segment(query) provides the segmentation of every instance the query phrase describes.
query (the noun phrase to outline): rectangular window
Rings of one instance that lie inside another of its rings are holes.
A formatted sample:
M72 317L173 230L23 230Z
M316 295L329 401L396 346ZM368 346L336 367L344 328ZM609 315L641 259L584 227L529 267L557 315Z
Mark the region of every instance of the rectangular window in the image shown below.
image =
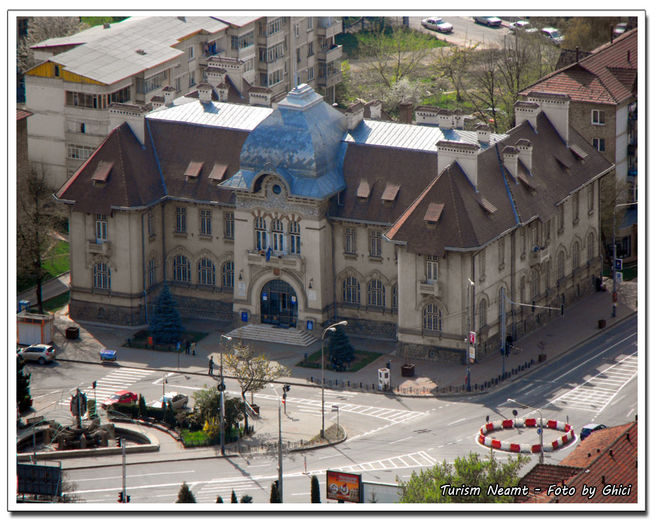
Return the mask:
M484 280L486 273L486 258L485 251L482 251L479 256L479 268L480 280Z
M523 227L520 232L521 251L521 255L525 257L527 245L526 238L526 231Z
M579 192L578 192L573 195L572 203L573 213L573 224L577 224L579 220Z
M103 214L96 214L96 242L101 243L108 239L108 227L107 216Z
M594 211L594 186L595 185L591 184L588 187L587 192L588 208L588 212L590 213Z
M593 125L605 125L605 112L601 110L592 110L591 114L592 114L591 120Z
M174 87L177 93L181 91L181 77L179 77L174 80Z
M294 27L294 31L296 39L297 38L300 36L300 28L299 24L295 24Z
M193 87L195 84L195 73L193 70L189 75L189 87Z
M345 253L350 254L356 254L356 231L354 228L348 227L344 231L344 249Z
M503 239L499 239L498 246L498 263L500 268L502 268L505 264L505 239L501 238Z
M426 281L429 283L434 283L438 281L438 257L434 256L426 256Z
M559 207L558 222L558 232L559 234L563 232L564 228L564 206L562 203Z
M166 84L168 79L168 71L163 71L153 76L143 80L137 79L137 93L145 94L160 88Z
M234 239L234 212L224 212L224 239Z
M273 244L272 249L276 252L284 252L284 237L283 222L279 220L275 219L272 222L272 238Z
M153 214L152 210L148 210L147 215L147 229L149 237L151 237L155 236L154 225L154 221Z
M308 17L307 20L307 27L308 31L312 30L313 28L313 19L312 17Z
M267 238L266 223L266 219L262 217L256 217L255 220L256 244L256 250L264 250L268 247Z
M592 144L594 148L601 152L605 152L605 139L603 138L593 138Z
M109 267L106 263L98 263L94 265L94 288L99 289L105 289L107 290L111 289L111 271Z
M298 222L294 221L290 223L290 253L300 255L301 251L300 225Z
M369 255L372 257L381 257L382 253L382 236L380 231L374 230L369 231Z
M301 61L301 50L302 49L298 48L296 50L296 59L297 63L300 63Z
M188 61L192 61L194 58L195 53L194 51L194 47L192 46L188 48L187 49Z
M200 212L200 234L209 236L212 234L211 217L211 210L201 209Z
M254 45L254 32L252 31L241 36L231 36L231 49L236 50L240 50Z
M314 55L314 53L313 42L309 42L308 45L308 51L307 56L310 57Z
M186 233L186 207L176 207L176 233Z
M545 223L543 231L544 231L544 241L545 246L549 246L551 239L551 219L550 219L545 222Z
M148 265L148 286L149 288L153 286L156 282L156 264L155 259L150 259Z
M283 80L283 71L284 70L280 69L268 75L268 87L272 86L279 83Z
M88 146L69 144L67 147L67 158L77 160L86 160L90 157L93 152L95 148Z
M314 67L309 67L308 70L308 81L310 81L314 80Z

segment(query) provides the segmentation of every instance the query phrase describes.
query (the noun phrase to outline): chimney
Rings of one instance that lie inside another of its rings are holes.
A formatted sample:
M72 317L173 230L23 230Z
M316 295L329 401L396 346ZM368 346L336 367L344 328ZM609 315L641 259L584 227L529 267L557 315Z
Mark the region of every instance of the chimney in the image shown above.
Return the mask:
M519 160L525 165L529 172L532 172L532 151L533 147L531 142L527 139L520 139L515 145L515 146L519 153Z
M536 102L516 101L514 107L515 111L516 125L518 126L528 119L528 121L534 129L537 129L537 115L540 109L540 107Z
M382 115L382 102L378 100L371 100L367 105L369 108L370 114L370 118L374 120L380 120Z
M454 111L453 109L452 117L453 127L457 129L464 129L465 114L459 109L455 109Z
M361 102L357 102L352 104L347 108L346 112L347 126L348 130L353 130L362 122L364 115L364 106Z
M457 162L475 188L477 187L477 174L479 146L473 144L441 140L437 142L438 176L448 166L454 162Z
M529 100L538 104L558 133L565 144L569 146L569 105L570 99L569 95L563 94L558 94L534 92L530 92L528 96Z
M199 96L199 101L203 104L211 102L212 96L212 86L208 83L202 82L197 85L197 89Z
M162 89L162 91L164 98L164 104L167 106L171 106L173 103L174 98L176 93L175 88L174 88L170 86L167 86Z
M109 108L110 129L112 130L126 122L130 127L142 146L145 144L145 116L152 108L151 104L145 105L126 104L118 103L113 103Z
M152 104L153 110L159 109L159 108L164 106L164 97L161 95L156 95L151 98L150 103Z
M271 103L272 93L269 88L262 88L254 86L250 88L248 95L249 97L249 105L256 106L271 107Z
M401 102L399 105L400 120L402 123L411 124L413 115L413 104L410 102Z
M518 179L518 164L519 152L516 147L510 146L505 146L502 152L502 156L504 167L509 171L513 178Z
M227 83L224 82L215 87L219 98L220 103L221 102L227 102L228 100L229 87Z
M455 124L453 116L453 112L447 109L439 109L438 112L438 124L440 128L447 129L453 129L455 126Z
M476 125L475 129L477 133L477 138L479 143L485 144L489 144L490 140L490 127L487 125L482 123L477 125Z
M415 113L416 124L420 125L424 124L431 125L439 125L439 108L430 106L420 106L416 108Z
M206 80L211 86L215 88L219 85L225 83L226 75L226 70L220 67L210 64L205 68Z

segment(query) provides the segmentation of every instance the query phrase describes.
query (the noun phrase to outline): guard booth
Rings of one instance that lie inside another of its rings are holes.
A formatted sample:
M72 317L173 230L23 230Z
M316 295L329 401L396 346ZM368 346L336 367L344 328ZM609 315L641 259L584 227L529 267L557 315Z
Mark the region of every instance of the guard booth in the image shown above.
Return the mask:
M378 371L378 390L390 390L390 368L379 368Z
M52 343L54 336L54 315L50 314L40 314L23 311L17 314L17 343L22 345L45 344Z

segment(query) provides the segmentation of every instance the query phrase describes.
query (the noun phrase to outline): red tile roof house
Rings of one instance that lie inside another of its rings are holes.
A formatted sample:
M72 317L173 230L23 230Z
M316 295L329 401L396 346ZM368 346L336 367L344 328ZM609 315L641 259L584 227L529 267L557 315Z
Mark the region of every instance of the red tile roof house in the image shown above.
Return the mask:
M517 503L638 503L638 426L636 422L595 431L558 465L538 464L520 480L519 485L529 486L530 496L516 498ZM557 494L555 490L549 491L549 487L553 487L575 489L571 495Z

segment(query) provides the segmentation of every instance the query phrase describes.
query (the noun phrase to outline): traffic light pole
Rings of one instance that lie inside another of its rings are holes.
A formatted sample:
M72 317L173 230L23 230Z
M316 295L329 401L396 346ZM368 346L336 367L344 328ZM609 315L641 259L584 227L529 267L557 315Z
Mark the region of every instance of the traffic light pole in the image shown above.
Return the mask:
M121 440L122 452L122 487L123 503L127 502L126 479L126 449L125 440Z

